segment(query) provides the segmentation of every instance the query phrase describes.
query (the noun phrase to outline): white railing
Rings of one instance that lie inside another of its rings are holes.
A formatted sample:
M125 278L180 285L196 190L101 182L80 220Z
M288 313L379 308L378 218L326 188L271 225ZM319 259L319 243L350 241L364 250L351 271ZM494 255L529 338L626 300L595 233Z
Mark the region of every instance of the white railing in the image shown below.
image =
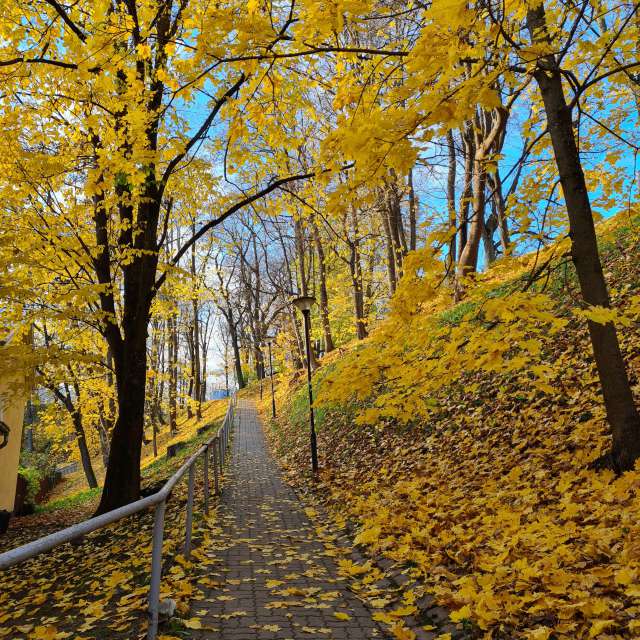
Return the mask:
M234 394L229 400L227 411L222 424L218 431L181 466L157 493L101 515L89 519L21 546L0 554L0 570L9 568L48 551L58 546L72 541L124 518L155 506L154 522L152 538L152 556L149 598L149 625L147 635L147 640L155 640L158 626L160 586L162 569L162 552L166 504L174 487L188 470L188 496L187 500L184 555L189 558L191 550L195 475L197 459L203 458L204 508L205 515L209 512L209 460L213 457L214 485L215 495L219 494L222 469L226 458L230 435L233 427L237 399Z

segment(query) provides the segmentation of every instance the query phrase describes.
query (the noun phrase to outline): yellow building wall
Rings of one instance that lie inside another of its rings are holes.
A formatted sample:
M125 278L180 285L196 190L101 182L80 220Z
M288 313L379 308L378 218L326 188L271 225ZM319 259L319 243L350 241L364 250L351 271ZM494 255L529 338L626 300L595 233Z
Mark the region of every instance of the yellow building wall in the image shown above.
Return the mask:
M23 419L27 396L27 386L24 379L20 385L20 377L6 372L0 372L0 418L10 429L7 445L0 449L0 510L13 511L22 439ZM5 359L10 371L11 367L11 359ZM3 439L0 435L0 444Z

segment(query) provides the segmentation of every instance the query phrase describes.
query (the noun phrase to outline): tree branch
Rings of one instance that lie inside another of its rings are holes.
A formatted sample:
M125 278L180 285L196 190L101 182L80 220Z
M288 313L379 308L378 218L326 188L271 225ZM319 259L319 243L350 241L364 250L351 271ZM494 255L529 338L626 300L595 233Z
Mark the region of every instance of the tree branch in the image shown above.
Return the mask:
M199 129L189 141L182 152L178 153L169 163L163 174L160 184L160 194L162 194L165 188L169 178L177 166L185 157L197 142L205 137L207 132L223 105L239 90L243 83L247 80L247 76L243 73L235 83L226 91L222 97L217 100L213 108Z
M269 194L283 185L293 182L308 179L315 176L316 172L309 172L278 179L272 182L267 186L233 205L222 214L216 218L203 225L190 239L186 241L169 262L170 266L175 266L190 247L209 231L220 224L230 216L253 202ZM160 288L166 279L168 271L165 270L157 280L154 287L156 291Z
M55 0L45 0L48 4L54 8L58 14L67 25L76 35L84 44L86 41L86 36L81 30L70 18L63 7Z
M52 59L39 57L29 58L23 56L7 60L0 60L0 67L9 66L21 63L36 63L52 65L68 69L77 69L78 65L74 63L69 63Z

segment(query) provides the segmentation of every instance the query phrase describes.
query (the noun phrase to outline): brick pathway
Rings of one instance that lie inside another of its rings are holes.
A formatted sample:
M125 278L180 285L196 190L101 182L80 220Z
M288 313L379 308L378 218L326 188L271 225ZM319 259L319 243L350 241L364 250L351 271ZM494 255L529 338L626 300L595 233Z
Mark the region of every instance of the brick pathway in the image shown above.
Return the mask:
M205 599L192 603L192 615L200 617L204 629L194 633L194 638L222 640L297 640L332 639L340 640L383 639L387 637L370 612L338 576L336 562L328 554L333 552L323 544L292 490L283 483L278 469L267 448L257 413L251 401L239 401L233 445L230 476L226 481L218 516L219 529L215 531L214 541L206 551L210 571L204 581Z

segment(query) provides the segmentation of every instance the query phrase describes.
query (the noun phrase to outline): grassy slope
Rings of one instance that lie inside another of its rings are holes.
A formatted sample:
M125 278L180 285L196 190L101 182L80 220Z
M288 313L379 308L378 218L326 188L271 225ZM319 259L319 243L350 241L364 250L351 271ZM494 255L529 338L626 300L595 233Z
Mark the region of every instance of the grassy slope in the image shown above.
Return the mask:
M165 456L167 446L176 442L188 441L194 438L198 426L204 422L217 420L224 416L227 401L219 400L204 403L202 410L203 416L203 422L187 417L186 413L177 420L178 433L175 437L171 436L168 427L161 429L157 435L158 458ZM88 491L84 473L80 467L79 470L65 477L61 483L55 487L47 499L44 509L58 508L68 503L70 506L77 503L83 495L99 495L99 490ZM141 466L143 470L154 463L153 446L149 443L142 446ZM97 451L91 462L99 484L103 482L105 471L101 457ZM79 454L74 450L75 457L79 459Z
M358 538L371 556L390 559L411 572L409 602L425 593L435 594L438 602L450 608L464 627L494 638L640 638L640 471L621 476L588 470L588 464L609 448L609 437L585 326L574 321L557 336L541 360L555 363L563 373L555 380L552 393L529 392L498 372L474 374L472 391L464 384L450 385L437 396L438 406L429 419L402 428L388 422L357 427L351 419L365 407L357 402L322 409L319 416L319 444L323 479L318 489L339 523L347 519L357 524ZM272 441L293 481L301 482L301 472L309 467L304 390L298 382L282 383L279 391L288 418L271 426ZM640 289L640 250L628 229L608 235L603 242L605 270L613 288L626 293L613 296L619 302ZM640 364L640 338L634 325L621 330L623 346L637 395ZM563 280L551 281L558 295L567 295ZM420 611L406 610L415 619ZM315 383L322 387L322 374Z

